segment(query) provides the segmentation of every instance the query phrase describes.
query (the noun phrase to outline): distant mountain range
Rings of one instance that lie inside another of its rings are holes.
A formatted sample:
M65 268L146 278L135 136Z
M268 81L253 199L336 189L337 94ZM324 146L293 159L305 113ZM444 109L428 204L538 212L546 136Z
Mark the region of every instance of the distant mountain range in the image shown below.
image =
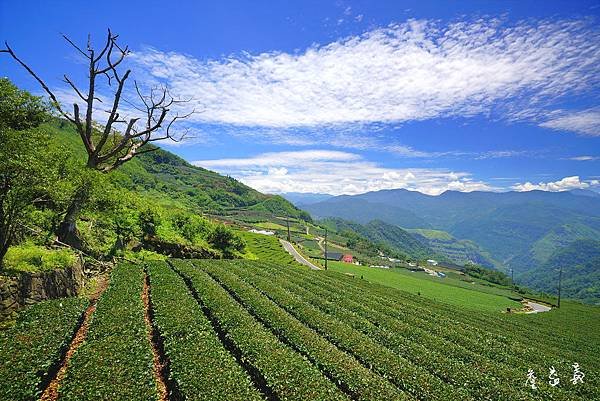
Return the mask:
M571 246L587 251L591 246L580 247L576 244L583 240L596 240L600 238L600 196L594 192L582 190L556 193L540 191L495 193L491 192L473 192L467 193L448 191L436 197L402 189L380 191L351 196L347 195L339 196L303 206L314 218L337 217L365 224L375 219L406 229L442 230L459 240L469 240L478 254L486 256L492 264L501 269L514 269L516 277L549 292L552 288L540 284L539 274L548 276L557 262L566 260L558 256L560 252ZM596 283L585 284L585 277L593 277L590 271L600 271L600 265L572 271L578 277L572 294L578 294L586 288L592 288ZM438 252L444 248L443 241L428 241L427 245ZM424 237L422 232L412 230L412 234Z
M291 192L281 194L281 196L293 204L298 207L324 201L333 197L333 195L317 193L307 193Z

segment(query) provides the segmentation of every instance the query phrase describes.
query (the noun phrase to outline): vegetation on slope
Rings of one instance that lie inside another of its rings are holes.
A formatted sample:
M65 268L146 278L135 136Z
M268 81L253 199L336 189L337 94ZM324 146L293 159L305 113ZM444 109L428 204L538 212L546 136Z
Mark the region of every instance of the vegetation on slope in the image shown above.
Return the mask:
M79 298L69 298L41 302L29 307L19 315L16 325L5 331L0 331L0 400L6 401L38 399L50 379L49 373L58 368L62 356L66 351L76 330L87 304L86 300Z
M149 263L150 314L154 328L154 337L148 337L141 294L144 275L141 266L123 265L114 269L112 285L101 297L92 316L87 337L68 362L65 377L58 388L61 399L127 399L132 401L156 399L158 394L153 378L151 345L161 344L161 351L171 360L164 371L171 395L185 399L223 400L244 396L249 399L329 400L334 399L377 400L381 399L462 400L506 400L510 399L580 401L599 398L600 380L595 373L600 367L597 349L600 345L599 308L568 302L546 314L532 315L498 313L500 298L470 290L470 299L461 297L459 288L404 273L363 267L366 271L398 276L394 289L388 276L380 286L373 277L351 277L334 270L316 271L261 261L170 261ZM0 337L7 361L17 356L21 364L0 364L0 373L10 378L6 382L7 399L14 399L14 394L29 394L23 399L34 399L40 390L39 379L49 373L48 359L54 361L53 350L67 341L85 304L81 303L64 316L58 300L34 306L46 307L31 326L15 326L10 336ZM552 388L545 379L550 365L556 368L562 384ZM574 363L578 363L586 376L583 383L571 384ZM529 368L539 377L536 390L524 384ZM13 380L16 365L35 374ZM38 329L60 323L65 329L40 334ZM47 337L47 353L29 345ZM24 352L10 352L27 343ZM420 283L420 290L410 287Z
M401 228L384 222L379 220L375 220L363 225L361 224L337 218L326 218L318 222L340 233L340 235L352 238L354 240L347 246L358 245L364 243L363 247L367 248L372 244L376 244L375 250L379 250L391 256L398 256L405 260L410 259L426 259L433 256L434 252L407 232Z
M3 177L13 173L10 186L3 186L0 192L2 198L3 216L11 216L9 231L0 230L2 244L17 244L28 239L33 246L18 252L21 258L10 258L12 271L16 265L25 266L41 252L33 247L52 244L73 204L78 197L86 198L77 213L76 227L78 247L97 259L109 259L116 255L128 255L135 258L138 251L144 250L146 256L157 253L182 257L240 257L244 252L244 242L228 228L202 215L209 213L218 215L233 210L253 210L265 213L275 213L310 220L308 214L296 208L281 197L261 194L233 179L192 165L173 154L149 144L145 146L153 151L139 155L112 172L105 174L84 167L87 155L73 126L66 121L54 118L47 113L41 100L17 89L6 79L2 79L0 88L3 95L0 131L3 144L0 171ZM36 119L27 116L21 103L26 105ZM28 125L19 123L21 118L33 122ZM8 248L3 245L0 261Z
M444 231L427 229L408 229L406 230L422 242L430 247L432 251L444 258L443 259L459 265L472 264L476 264L492 268L502 268L501 264L490 257L489 253L484 250L474 242L469 240L459 240L455 238L450 234Z
M521 280L527 285L553 293L557 290L559 274L558 270L562 268L562 293L563 297L579 299L591 303L600 304L600 241L596 240L585 239L575 241L564 248L556 250L548 260L538 268L522 275Z
M392 269L372 268L364 266L359 266L338 262L332 262L328 265L331 271L351 274L358 278L362 278L369 281L405 291L427 298L447 303L462 308L474 310L494 311L499 312L504 311L508 307L513 308L520 308L520 304L507 298L506 294L499 295L487 293L481 286L472 285L468 286L448 285L453 281L460 281L459 277L433 278L422 272L414 272L400 268Z

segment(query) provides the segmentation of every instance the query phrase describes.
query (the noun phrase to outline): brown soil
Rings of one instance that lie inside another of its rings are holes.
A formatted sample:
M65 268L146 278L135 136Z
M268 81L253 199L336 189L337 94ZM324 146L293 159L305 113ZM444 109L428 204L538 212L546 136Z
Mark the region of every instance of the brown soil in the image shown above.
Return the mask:
M63 360L56 374L44 391L39 401L56 401L58 398L59 392L58 392L60 384L66 373L69 361L78 348L84 341L87 334L89 322L92 315L96 309L96 302L100 296L108 286L108 276L103 276L98 279L98 285L95 292L90 295L90 304L84 312L82 323L71 342Z
M158 391L159 401L168 401L168 394L165 377L164 376L164 364L160 355L159 349L155 341L157 334L153 325L151 317L150 290L147 274L145 277L142 298L144 305L144 316L147 328L148 339L152 347L153 357L153 370Z

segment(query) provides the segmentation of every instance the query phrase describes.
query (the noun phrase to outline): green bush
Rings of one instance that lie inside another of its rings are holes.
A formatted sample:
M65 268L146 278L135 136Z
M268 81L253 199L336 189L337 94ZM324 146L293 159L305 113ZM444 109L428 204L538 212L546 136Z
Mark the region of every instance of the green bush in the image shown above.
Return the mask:
M158 229L161 223L161 219L159 213L152 209L148 208L139 214L139 224L142 231L143 235L147 236L152 237L157 235Z
M234 232L226 227L222 224L216 226L214 230L209 235L207 239L211 245L222 252L225 258L232 258L236 253L243 252L245 245L244 241Z
M67 249L49 249L29 243L26 243L21 245L10 247L5 258L5 269L8 271L33 272L44 271L69 267L75 263L76 259L76 255L71 251Z

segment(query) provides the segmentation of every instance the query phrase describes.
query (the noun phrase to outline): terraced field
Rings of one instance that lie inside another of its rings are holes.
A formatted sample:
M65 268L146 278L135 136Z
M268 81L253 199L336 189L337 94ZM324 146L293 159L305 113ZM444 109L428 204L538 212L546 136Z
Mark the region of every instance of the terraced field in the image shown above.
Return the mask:
M58 386L58 400L461 400L600 400L600 309L568 303L560 310L535 316L477 313L330 271L310 271L299 267L263 262L198 260L194 261L171 260L139 266L125 264L114 269L108 290L102 295L88 323L86 339L66 363L66 374ZM8 334L0 337L0 400L38 399L64 355L65 345L80 323L85 305L72 299L59 307L57 302L35 305ZM51 335L39 329L49 323L35 310L40 309L64 329ZM25 344L33 350L17 363L4 363ZM571 384L574 362L586 375L583 383ZM537 390L525 385L529 368L537 374ZM561 382L555 387L548 385L549 368L554 367ZM8 381L17 374L24 380ZM45 351L44 358L36 354L37 349Z

